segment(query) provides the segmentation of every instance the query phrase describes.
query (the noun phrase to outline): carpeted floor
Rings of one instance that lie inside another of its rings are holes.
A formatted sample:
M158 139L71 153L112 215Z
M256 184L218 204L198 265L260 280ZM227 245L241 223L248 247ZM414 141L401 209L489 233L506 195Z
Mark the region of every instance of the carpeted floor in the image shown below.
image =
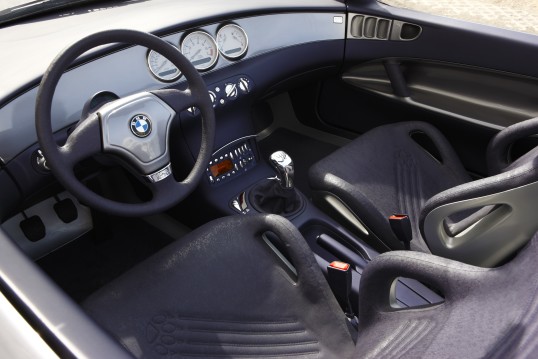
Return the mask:
M94 216L95 229L42 259L36 262L61 288L77 302L81 302L90 294L150 255L170 243L173 239L139 219L130 219L100 215Z

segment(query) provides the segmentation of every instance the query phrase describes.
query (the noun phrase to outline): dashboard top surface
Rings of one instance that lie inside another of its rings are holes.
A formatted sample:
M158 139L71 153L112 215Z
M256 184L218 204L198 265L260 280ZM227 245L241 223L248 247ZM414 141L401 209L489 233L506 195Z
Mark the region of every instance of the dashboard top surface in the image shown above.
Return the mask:
M311 11L345 11L345 6L341 0L310 0L306 1L274 0L259 0L255 1L229 0L225 2L217 0L153 0L149 1L133 0L124 2L111 3L105 8L87 7L65 11L13 25L0 29L0 46L3 50L3 55L0 59L0 66L3 70L0 92L0 103L3 104L19 90L40 79L49 64L63 48L88 35L100 31L112 29L132 29L155 33L161 35L198 25L228 18L280 12Z
M212 1L195 1L154 0L145 2L129 1L104 9L80 9L73 13L45 17L0 29L0 45L4 44L7 51L0 59L0 65L3 70L3 82L0 88L0 141L2 145L0 156L5 164L37 141L34 115L38 81L51 63L61 50L88 35L102 30L124 28L155 33L178 47L187 34L201 30L214 37L223 25L233 23L242 27L249 35L249 49L245 55L237 59L228 59L221 55L217 63L203 75L232 66L239 75L246 70L245 63L255 61L260 56L276 50L303 44L328 40L343 40L345 36L345 22L334 22L333 18L345 13L344 5L334 0L319 0L306 2L263 1L257 1L255 5L239 1L230 1L225 4ZM93 95L101 91L111 91L121 97L135 93L165 87L171 84L159 81L149 72L145 48L135 46L116 51L116 49L99 48L91 51L105 50L96 54L86 53L82 63L66 72L56 89L52 108L53 130L59 130L79 120L84 103ZM296 56L285 60L292 63L306 61ZM272 72L276 77L280 70L278 65ZM182 77L175 81L184 81Z

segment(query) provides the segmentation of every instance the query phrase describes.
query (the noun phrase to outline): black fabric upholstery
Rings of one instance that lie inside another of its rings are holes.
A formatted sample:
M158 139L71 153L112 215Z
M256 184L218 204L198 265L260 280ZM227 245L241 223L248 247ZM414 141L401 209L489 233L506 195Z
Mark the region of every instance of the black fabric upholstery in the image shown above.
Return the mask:
M487 151L487 160L490 177L452 188L438 194L429 200L424 206L420 221L422 234L424 220L430 211L442 205L462 200L484 196L504 191L538 181L538 147L531 150L516 160L511 162L509 157L511 145L516 141L538 133L538 118L533 118L510 126L501 131L490 141ZM487 206L457 223L448 223L446 227L448 233L455 235L490 212L495 207Z
M429 212L436 208L445 204L452 203L457 201L489 195L515 188L538 181L538 148L535 148L515 161L507 167L503 169L504 171L496 175L477 180L454 187L439 193L428 200L424 205L420 218L421 232L423 228L424 221Z
M538 260L538 235L532 239L512 261L500 267L491 269L480 268L419 252L397 251L383 254L373 260L363 272L360 287L359 334L354 358L525 358L536 357L537 350L538 282ZM433 307L408 309L396 309L391 306L389 295L393 281L400 276L419 280L428 283L441 290L445 297L445 303Z
M487 164L490 176L491 175L499 174L510 165L509 150L511 145L517 140L528 137L537 133L538 123L538 117L520 122L510 126L502 131L493 138L488 145L487 154ZM536 158L536 153L532 156Z
M209 223L170 245L90 297L83 305L88 313L137 357L152 358L250 358L257 357L344 358L352 356L354 345L343 314L305 241L295 227L283 217L272 215L254 215L223 218ZM284 242L282 253L286 252L298 273L296 278L261 237L267 230L275 234Z
M318 162L310 170L309 177L311 186L314 191L331 193L345 203L377 237L381 238L390 248L403 250L403 246L393 234L387 218L394 213L405 213L409 215L412 223L413 237L411 244L412 249L425 252L429 251L419 232L419 220L422 207L429 198L442 191L470 180L458 157L442 134L432 126L421 122L407 122L382 126L372 130ZM441 163L411 138L410 134L419 131L425 133L436 146L442 159Z
M277 180L271 179L263 181L249 191L249 202L257 211L263 213L278 214L285 217L290 217L299 212L304 206L304 200L300 193L294 188L288 189L284 189Z

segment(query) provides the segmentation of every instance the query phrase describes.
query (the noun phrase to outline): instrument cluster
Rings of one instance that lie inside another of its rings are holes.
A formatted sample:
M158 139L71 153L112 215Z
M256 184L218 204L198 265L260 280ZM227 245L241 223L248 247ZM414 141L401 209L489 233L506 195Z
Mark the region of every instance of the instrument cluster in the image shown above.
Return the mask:
M186 34L177 45L179 50L194 66L198 71L205 71L211 69L217 62L220 55L229 60L237 60L243 57L247 51L248 47L248 38L245 30L238 25L234 24L227 24L220 27L217 32L215 38L208 32L200 30L193 31ZM148 67L153 76L164 82L173 82L180 78L181 72L167 58L152 50L147 52L147 61Z

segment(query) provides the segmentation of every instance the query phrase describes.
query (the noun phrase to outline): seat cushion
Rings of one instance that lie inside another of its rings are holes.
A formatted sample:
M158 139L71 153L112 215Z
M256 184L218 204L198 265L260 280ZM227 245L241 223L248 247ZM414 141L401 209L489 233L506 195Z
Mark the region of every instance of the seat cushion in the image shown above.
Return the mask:
M84 304L85 309L101 325L137 357L157 358L170 357L236 358L255 357L345 358L352 356L354 345L344 314L338 305L309 248L296 228L282 217L273 215L231 216L211 222L170 245L91 296ZM281 246L293 264L297 274L271 248L264 239L268 230L282 240Z
M362 135L350 143L313 165L309 172L309 180L313 191L319 194L328 193L340 199L365 225L378 238L390 249L402 249L403 245L393 234L388 221L389 216L396 213L404 213L409 215L412 225L413 238L411 248L418 251L429 252L428 248L421 236L419 228L420 212L424 203L432 196L451 187L470 181L470 178L458 157L444 136L431 125L421 122L402 122L378 127ZM431 141L436 149L430 152L412 138L411 134L424 133ZM439 156L440 161L433 156Z

